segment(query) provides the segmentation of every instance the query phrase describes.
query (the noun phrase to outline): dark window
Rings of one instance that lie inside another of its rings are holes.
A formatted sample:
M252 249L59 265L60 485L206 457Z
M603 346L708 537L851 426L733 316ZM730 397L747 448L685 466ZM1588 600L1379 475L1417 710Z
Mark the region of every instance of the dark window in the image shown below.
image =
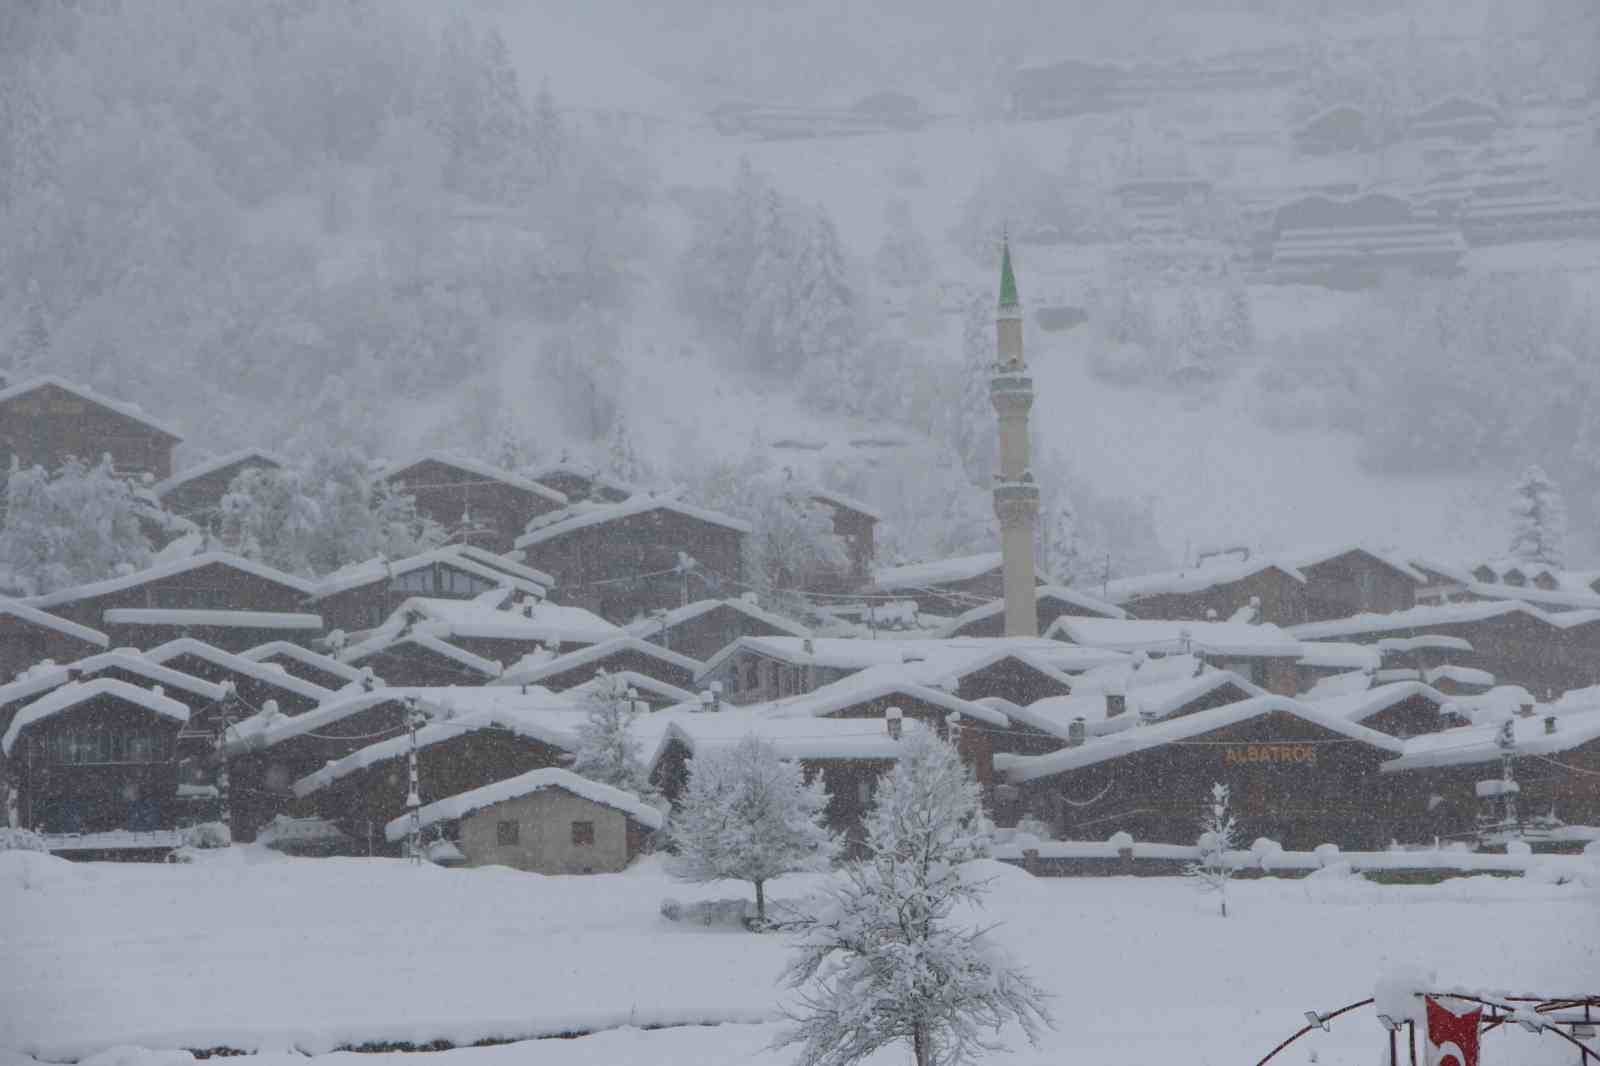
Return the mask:
M573 821L571 825L571 840L573 845L580 846L593 846L595 837L594 823L590 821Z
M92 727L51 733L45 740L48 761L62 765L77 765L119 763L152 763L163 760L163 738L155 733L138 730Z
M515 821L498 821L497 826L497 845L502 846L516 846L519 842L519 823Z

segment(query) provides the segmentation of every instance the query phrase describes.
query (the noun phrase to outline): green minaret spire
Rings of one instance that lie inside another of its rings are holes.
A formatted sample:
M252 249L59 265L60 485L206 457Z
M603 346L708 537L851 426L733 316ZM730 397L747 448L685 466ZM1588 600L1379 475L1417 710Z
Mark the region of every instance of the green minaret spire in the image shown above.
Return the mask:
M1016 310L1019 306L1017 288L1010 255L1008 238L1003 238L1003 258L1002 262L999 304L1000 310Z

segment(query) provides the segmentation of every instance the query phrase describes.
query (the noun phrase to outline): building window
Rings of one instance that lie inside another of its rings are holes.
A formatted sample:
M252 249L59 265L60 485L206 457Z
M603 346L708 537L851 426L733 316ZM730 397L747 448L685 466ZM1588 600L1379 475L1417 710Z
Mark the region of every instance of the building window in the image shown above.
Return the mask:
M572 821L571 826L571 843L576 846L593 846L595 837L594 823L590 821Z
M519 842L519 823L513 820L507 821L497 821L497 845L502 846L516 846Z
M58 765L123 764L145 764L163 761L163 739L155 733L135 730L107 728L90 728L55 732L46 737L45 745L48 761Z

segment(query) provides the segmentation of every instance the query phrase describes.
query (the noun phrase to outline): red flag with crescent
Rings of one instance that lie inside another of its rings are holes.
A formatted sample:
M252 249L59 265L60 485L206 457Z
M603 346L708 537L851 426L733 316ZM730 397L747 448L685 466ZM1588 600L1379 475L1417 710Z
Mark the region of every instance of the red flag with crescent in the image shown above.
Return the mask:
M1426 1017L1426 1061L1429 1066L1479 1066L1479 1042L1481 1007L1464 1014L1457 1014L1425 995Z

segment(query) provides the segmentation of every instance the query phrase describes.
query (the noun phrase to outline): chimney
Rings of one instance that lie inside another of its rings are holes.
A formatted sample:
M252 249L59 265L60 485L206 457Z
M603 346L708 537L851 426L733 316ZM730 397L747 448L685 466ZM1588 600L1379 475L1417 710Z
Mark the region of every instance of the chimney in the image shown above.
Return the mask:
M1069 747L1081 746L1085 742L1087 734L1085 718L1078 716L1069 724L1067 743Z
M708 713L716 711L716 696L709 688L701 692L699 698L699 710Z
M1544 718L1544 732L1548 735L1557 733L1557 718L1553 715L1549 715Z
M1124 713L1127 707L1127 701L1124 687L1120 680L1114 680L1106 685L1104 693L1105 707L1105 716L1108 720Z
M885 713L886 730L890 738L896 740L902 739L902 724L903 712L898 706L890 706Z

